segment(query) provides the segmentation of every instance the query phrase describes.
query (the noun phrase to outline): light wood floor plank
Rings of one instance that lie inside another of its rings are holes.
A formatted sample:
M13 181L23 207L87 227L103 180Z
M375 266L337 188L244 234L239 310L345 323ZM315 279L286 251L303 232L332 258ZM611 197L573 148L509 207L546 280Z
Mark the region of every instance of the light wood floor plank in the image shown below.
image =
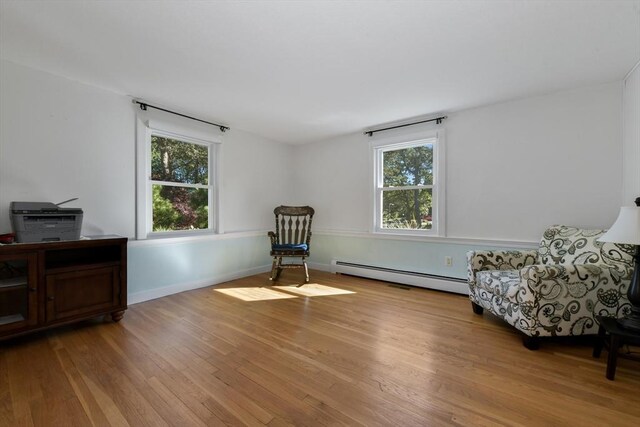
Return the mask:
M0 352L0 425L12 425L16 423L12 407L13 405L8 372L7 367L6 354Z
M92 321L0 343L0 425L189 426L229 425L238 426L447 426L536 426L541 425L640 426L640 363L620 359L615 382L605 379L606 352L600 359L592 359L590 343L571 340L544 341L539 351L531 352L522 346L518 332L490 314L474 315L467 297L422 289L391 287L388 283L312 271L313 284L308 290L296 291L300 272L286 270L279 284L290 288L272 287L266 273L131 306L120 323ZM286 299L242 300L281 292ZM227 288L247 288L226 294L217 290ZM250 289L268 286L269 292Z
M78 371L65 348L58 348L55 352L61 367L67 378L85 413L93 426L105 426L111 424L104 412L99 405L89 387L82 376L82 374ZM126 425L126 423L120 422L115 422L119 425Z

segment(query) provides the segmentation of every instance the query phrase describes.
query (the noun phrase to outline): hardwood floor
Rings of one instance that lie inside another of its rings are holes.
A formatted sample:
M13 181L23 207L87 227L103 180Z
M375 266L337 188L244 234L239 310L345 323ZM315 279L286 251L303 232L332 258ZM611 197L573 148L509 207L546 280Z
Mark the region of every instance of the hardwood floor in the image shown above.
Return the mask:
M273 291L265 274L179 294L131 306L120 323L96 321L0 343L0 425L72 426L105 425L155 426L248 425L258 426L387 425L401 426L460 425L505 425L638 426L640 421L640 363L621 359L615 381L605 380L606 353L593 360L589 344L563 341L543 342L540 351L526 351L515 331L490 315L474 315L467 297L415 288L407 290L381 282L313 271L310 278L319 286L305 286L302 294L295 287ZM281 284L296 285L302 276L301 271L284 271ZM354 292L334 294L331 288Z

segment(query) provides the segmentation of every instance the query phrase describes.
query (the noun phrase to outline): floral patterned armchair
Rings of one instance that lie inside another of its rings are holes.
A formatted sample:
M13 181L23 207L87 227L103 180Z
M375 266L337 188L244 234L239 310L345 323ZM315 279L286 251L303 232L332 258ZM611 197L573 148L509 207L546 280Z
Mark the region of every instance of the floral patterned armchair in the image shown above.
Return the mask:
M538 250L506 251L471 251L467 253L469 294L474 312L481 315L485 308L522 332L525 347L535 349L539 347L538 337L595 334L598 328L595 315L622 317L631 310L626 295L633 269L634 246L598 242L597 240L606 230L592 230L556 225L544 231Z

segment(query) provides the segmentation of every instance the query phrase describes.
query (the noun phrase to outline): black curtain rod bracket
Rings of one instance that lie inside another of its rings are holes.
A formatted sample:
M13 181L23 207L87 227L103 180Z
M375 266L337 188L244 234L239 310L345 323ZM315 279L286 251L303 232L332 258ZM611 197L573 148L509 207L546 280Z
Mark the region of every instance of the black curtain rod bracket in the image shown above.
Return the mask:
M442 120L447 119L447 116L442 116L435 118L421 121L394 126L380 129L365 131L364 134L372 137L374 133L395 129L425 123L435 121L437 125L442 123Z
M134 103L138 104L141 110L145 111L149 108L151 108L172 114L203 123L218 127L223 133L231 129L227 126L221 125L193 117L169 110L155 106L137 100L133 100Z

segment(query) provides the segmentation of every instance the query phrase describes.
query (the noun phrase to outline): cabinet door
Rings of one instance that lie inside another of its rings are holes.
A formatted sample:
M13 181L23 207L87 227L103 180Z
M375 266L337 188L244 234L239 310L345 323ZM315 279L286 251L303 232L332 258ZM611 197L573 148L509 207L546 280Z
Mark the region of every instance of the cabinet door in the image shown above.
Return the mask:
M77 270L69 272L49 274L46 277L46 316L47 322L62 320L93 313L97 315L108 313L111 308L119 307L120 291L119 266Z
M0 255L0 335L26 328L37 324L37 254Z

